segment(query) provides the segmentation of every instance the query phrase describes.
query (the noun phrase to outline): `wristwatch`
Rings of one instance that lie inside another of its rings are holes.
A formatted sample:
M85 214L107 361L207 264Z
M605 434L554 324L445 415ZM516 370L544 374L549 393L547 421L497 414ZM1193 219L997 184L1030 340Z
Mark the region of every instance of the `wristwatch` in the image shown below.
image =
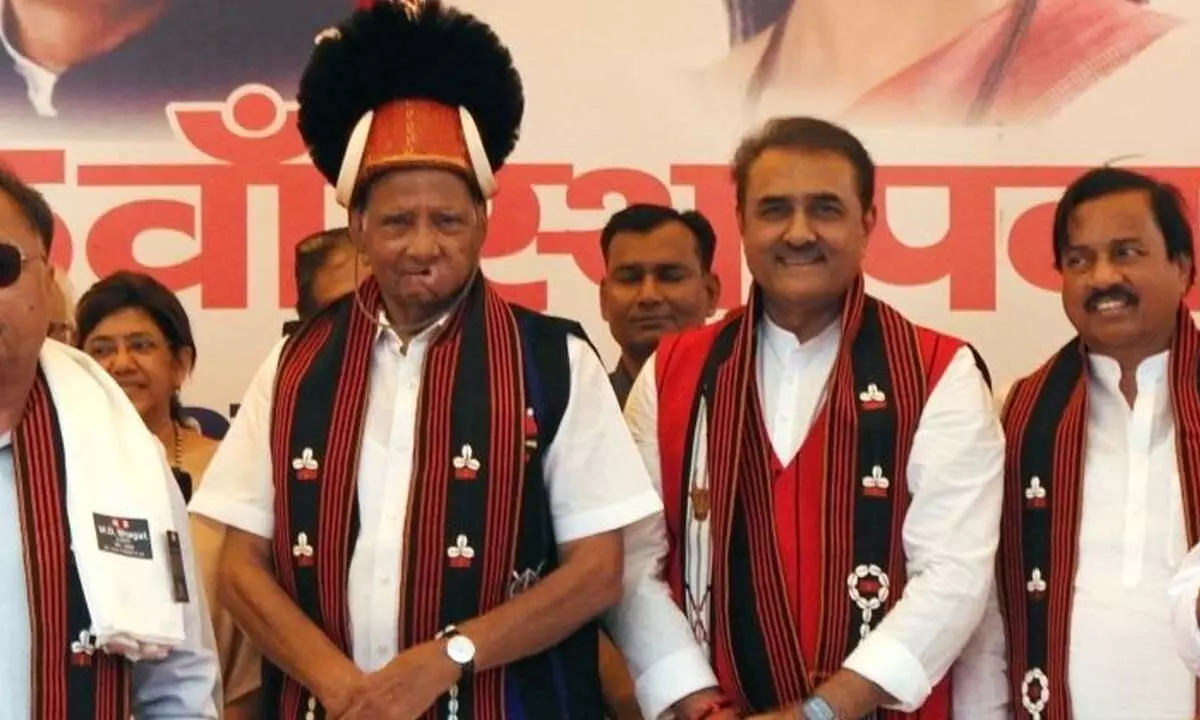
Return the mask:
M804 702L802 709L804 720L838 720L838 717L831 707L823 698L814 695Z
M467 637L460 632L456 626L450 625L439 633L437 637L446 640L446 654L460 669L464 677L470 676L474 669L474 661L476 649L474 643Z

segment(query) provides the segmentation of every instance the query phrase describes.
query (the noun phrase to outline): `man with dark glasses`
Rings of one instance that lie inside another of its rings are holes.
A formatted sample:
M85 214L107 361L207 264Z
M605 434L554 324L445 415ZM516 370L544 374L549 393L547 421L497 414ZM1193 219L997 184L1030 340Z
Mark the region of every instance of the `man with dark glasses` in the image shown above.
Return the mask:
M160 444L150 435L120 388L86 355L61 343L47 342L55 283L47 258L53 234L53 215L42 195L0 168L0 604L6 625L0 635L0 698L12 717L165 717L218 718L219 676L208 613L197 579L183 498L175 485Z

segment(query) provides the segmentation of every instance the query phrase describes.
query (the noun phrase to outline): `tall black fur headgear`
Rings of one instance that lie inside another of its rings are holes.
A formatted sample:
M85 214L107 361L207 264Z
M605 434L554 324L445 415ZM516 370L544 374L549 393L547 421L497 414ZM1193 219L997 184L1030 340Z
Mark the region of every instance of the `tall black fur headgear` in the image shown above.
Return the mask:
M491 28L473 16L443 5L439 0L413 1L377 0L371 8L358 10L342 23L321 33L299 87L299 129L316 167L336 189L339 203L347 207L358 184L382 171L405 165L444 167L462 173L487 198L495 192L495 175L515 147L524 108L523 87L510 54Z

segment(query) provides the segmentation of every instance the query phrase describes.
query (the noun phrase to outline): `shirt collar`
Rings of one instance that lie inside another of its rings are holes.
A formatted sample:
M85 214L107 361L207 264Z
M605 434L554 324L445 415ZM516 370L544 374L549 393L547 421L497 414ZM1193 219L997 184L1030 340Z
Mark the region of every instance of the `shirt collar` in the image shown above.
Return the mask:
M425 345L444 328L449 319L449 313L444 314L428 327L415 336L405 345L391 327L390 322L384 310L381 308L378 313L374 338L375 344L384 341L394 344L398 348L406 349L415 345Z
M815 354L836 346L840 340L841 334L840 317L815 336L803 343L799 342L793 333L784 329L773 322L767 314L763 313L760 325L762 344L779 362L786 362L795 352L807 355Z
M1121 368L1116 360L1107 356L1089 353L1087 357L1092 377L1107 389L1119 395L1120 391ZM1146 358L1140 362L1136 370L1136 383L1139 390L1150 387L1165 378L1169 356L1169 351L1163 351Z

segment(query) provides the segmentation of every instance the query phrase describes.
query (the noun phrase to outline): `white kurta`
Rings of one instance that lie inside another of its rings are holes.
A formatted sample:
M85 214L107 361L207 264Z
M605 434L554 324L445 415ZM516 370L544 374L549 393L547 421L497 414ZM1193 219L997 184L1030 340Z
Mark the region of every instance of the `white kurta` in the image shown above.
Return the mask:
M405 520L412 473L417 402L425 357L436 326L413 340L403 354L397 337L389 330L379 332L373 349L371 375L357 481L361 529L350 563L348 589L353 661L368 672L382 667L398 653L399 608ZM601 362L585 342L570 336L567 347L571 373L570 397L557 435L545 453L544 470L557 542L564 543L620 528L661 512L661 501L653 489L628 432ZM191 511L268 539L275 531L274 500L269 439L273 387L282 341L257 371L241 407L190 506Z

